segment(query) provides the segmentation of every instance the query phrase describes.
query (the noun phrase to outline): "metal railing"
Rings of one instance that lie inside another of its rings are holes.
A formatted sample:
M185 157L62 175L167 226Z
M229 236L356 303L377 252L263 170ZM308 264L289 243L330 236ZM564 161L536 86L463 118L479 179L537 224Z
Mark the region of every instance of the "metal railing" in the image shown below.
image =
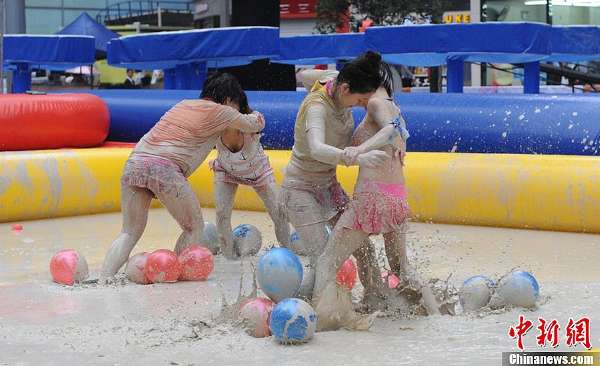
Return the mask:
M193 3L189 1L185 2L181 1L175 1L163 0L159 1L155 0L130 0L112 4L97 14L96 19L99 23L104 23L107 21L124 18L135 17L158 13L159 10L163 12L186 13L191 14Z

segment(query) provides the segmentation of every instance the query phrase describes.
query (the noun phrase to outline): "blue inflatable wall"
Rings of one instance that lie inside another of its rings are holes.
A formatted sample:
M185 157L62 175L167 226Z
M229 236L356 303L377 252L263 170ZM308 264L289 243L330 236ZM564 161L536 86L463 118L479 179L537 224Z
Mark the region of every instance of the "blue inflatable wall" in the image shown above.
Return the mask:
M403 93L395 96L410 129L409 151L505 153L588 155L599 155L600 127L598 120L600 108L600 98L577 95L537 95L503 94L492 95L460 94ZM169 108L182 99L198 98L199 92L183 90L98 90L93 93L103 98L108 105L111 116L111 126L108 139L116 141L138 141L160 118ZM267 124L262 140L266 148L289 149L293 144L293 125L298 108L305 94L300 92L247 92L251 107L265 114ZM357 123L362 119L365 111L356 107L354 114Z

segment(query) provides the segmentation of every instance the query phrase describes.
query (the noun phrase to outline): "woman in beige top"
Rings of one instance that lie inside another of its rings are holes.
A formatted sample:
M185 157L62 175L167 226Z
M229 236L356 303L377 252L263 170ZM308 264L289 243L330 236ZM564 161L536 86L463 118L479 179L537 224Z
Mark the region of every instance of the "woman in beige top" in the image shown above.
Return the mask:
M198 200L187 179L206 158L224 131L229 127L250 133L261 131L264 127L264 119L259 113L242 114L238 111L244 92L234 76L227 74L214 74L206 80L200 100L185 100L177 104L163 115L156 125L138 142L126 163L121 180L121 202L123 217L123 224L121 232L110 248L105 258L101 274L101 282L107 282L128 259L129 255L144 231L147 221L148 212L152 198L158 198L178 223L183 231L174 247L177 254L191 244L200 243L203 232L204 222Z
M349 63L333 78L323 78L331 75L326 71L312 70L309 75L302 75L304 84L310 91L302 103L296 119L294 134L294 144L290 161L287 166L280 196L280 203L290 222L295 228L306 247L304 251L309 253L310 265L304 277L300 295L310 298L314 281L314 266L327 241L326 224L334 225L349 199L337 181L336 170L338 164L378 167L390 159L384 151L370 150L369 145L375 139L390 141L389 136L379 134L361 146L350 147L354 127L351 106L366 106L369 99L381 83L380 69L381 57L371 51ZM371 248L368 239L355 255L359 262L361 281L366 288L371 288L370 284L379 280L379 274L367 271Z

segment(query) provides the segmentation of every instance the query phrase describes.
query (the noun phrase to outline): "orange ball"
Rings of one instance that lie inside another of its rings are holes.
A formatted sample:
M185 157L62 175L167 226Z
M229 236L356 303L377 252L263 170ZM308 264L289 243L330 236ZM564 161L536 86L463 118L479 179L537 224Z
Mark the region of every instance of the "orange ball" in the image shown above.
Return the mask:
M70 249L58 251L53 257L50 262L50 272L54 282L66 285L72 285L76 282L80 282L88 277L88 266L85 258L74 250Z
M151 283L170 282L176 282L181 274L181 266L178 261L177 255L173 251L165 249L158 249L150 254L147 259L144 269L144 273L146 277Z
M336 280L337 284L344 287L349 290L352 290L356 282L357 274L357 270L356 266L354 262L351 258L348 258L341 266L336 275Z
M179 279L191 281L206 280L214 268L214 258L210 249L199 245L192 245L187 248L179 255L178 260L182 268L181 274Z

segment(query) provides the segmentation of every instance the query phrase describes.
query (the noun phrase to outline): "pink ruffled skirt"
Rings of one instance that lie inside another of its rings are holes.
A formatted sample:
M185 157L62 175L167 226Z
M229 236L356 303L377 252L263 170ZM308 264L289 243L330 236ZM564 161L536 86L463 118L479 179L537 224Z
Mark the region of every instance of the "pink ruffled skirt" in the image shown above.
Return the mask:
M378 234L387 233L400 230L402 225L410 215L410 211L407 201L407 194L405 186L401 184L387 183L368 180L356 187L352 201L348 204L348 208L340 220L340 223L345 227L363 231L369 234Z

